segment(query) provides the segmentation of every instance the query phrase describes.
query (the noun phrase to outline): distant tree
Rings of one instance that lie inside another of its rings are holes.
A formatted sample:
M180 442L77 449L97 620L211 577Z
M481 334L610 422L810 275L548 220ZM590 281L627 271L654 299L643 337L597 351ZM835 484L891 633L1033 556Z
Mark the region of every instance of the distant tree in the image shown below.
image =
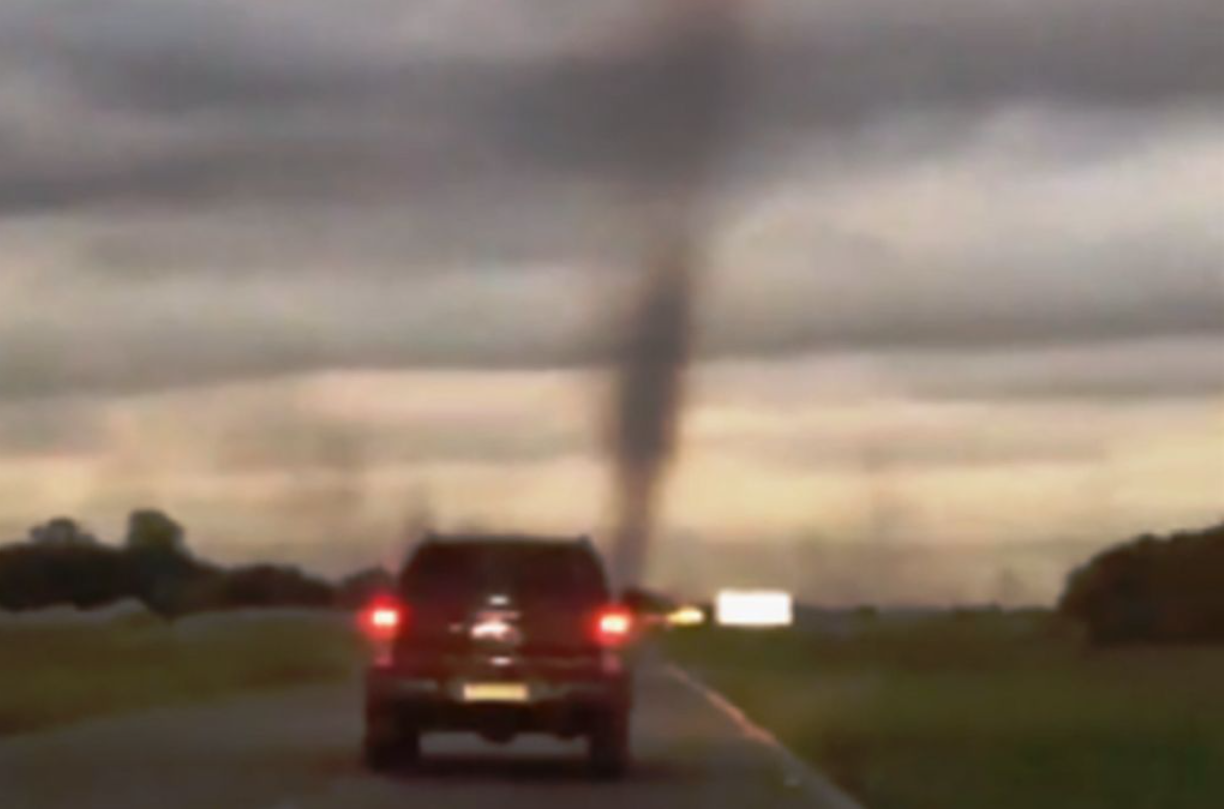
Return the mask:
M135 586L135 595L152 610L164 615L175 615L188 610L187 595L193 586L218 572L217 568L197 561L189 554L185 539L185 531L179 523L162 511L147 509L134 511L129 517L124 549L132 569Z
M134 590L132 573L123 554L116 549L98 544L16 543L0 549L0 608L11 610L39 609L59 605L70 605L82 608L99 606L130 596Z
M1058 607L1061 613L1087 625L1090 639L1097 644L1188 642L1224 642L1224 524L1198 532L1185 532L1164 538L1148 535L1105 551L1072 573Z
M124 599L138 599L155 612L170 617L193 611L242 607L294 606L327 607L336 603L336 592L330 584L289 566L259 565L229 570L205 562L189 554L182 525L161 511L145 510L132 513L124 546L118 548L98 543L71 518L57 518L30 530L30 541L0 547L0 610L28 610L67 604L87 609Z
M132 512L129 517L125 545L128 550L136 552L154 552L187 556L184 530L180 524L160 510L146 509Z
M199 579L189 587L184 600L189 611L266 607L331 607L335 597L332 587L327 583L307 575L292 566L255 565L216 573Z
M66 546L97 545L97 540L92 534L84 530L76 520L68 517L57 517L43 524L31 528L29 532L30 542L46 546Z

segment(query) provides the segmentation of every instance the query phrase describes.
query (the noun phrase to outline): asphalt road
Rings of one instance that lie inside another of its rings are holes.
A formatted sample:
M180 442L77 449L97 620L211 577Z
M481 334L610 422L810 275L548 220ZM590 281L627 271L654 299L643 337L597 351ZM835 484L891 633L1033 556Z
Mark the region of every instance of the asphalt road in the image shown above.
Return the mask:
M102 720L0 742L0 806L11 809L373 809L501 807L508 809L800 809L841 809L845 806L810 778L766 737L694 684L659 664L642 673L634 728L635 766L623 782L593 783L586 774L581 742L563 743L530 737L507 746L493 746L463 735L426 737L425 761L419 771L382 777L364 772L356 758L360 728L359 691L357 684L304 688Z

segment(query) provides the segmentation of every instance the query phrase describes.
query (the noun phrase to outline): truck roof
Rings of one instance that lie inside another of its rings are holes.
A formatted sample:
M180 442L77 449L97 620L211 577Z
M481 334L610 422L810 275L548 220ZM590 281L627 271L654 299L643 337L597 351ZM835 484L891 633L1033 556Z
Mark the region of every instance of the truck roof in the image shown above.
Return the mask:
M426 534L418 544L522 544L545 545L575 545L592 544L588 535L545 535L518 533L465 533L452 534L432 533Z

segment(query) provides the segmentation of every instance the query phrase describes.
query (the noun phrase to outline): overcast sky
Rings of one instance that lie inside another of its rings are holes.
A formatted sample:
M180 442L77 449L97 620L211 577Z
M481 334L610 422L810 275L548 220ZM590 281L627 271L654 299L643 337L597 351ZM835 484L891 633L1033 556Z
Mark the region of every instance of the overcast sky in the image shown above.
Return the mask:
M648 228L706 140L694 97L707 90L681 47L659 33L662 4L645 0L0 0L0 532L13 537L54 512L71 512L108 533L130 507L159 504L189 521L201 551L236 559L274 554L335 571L394 554L405 512L427 499L438 521L586 530L605 525L602 364ZM684 450L671 487L669 530L708 542L821 540L824 548L887 542L945 547L947 575L919 577L896 598L981 598L1009 570L1048 598L1064 563L1039 548L1099 545L1140 529L1195 525L1224 516L1224 6L1213 0L758 0L747 4L737 70L725 87L725 133L702 198L710 226ZM1035 549L963 570L951 558L964 547Z

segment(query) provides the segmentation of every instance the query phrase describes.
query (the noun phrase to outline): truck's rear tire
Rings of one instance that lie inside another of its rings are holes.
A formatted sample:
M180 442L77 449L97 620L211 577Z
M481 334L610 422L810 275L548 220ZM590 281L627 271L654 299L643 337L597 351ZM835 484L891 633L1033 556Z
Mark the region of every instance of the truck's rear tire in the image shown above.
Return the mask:
M630 726L628 709L614 708L599 712L595 718L588 734L588 764L593 775L602 779L616 779L622 777L627 771L630 761Z

